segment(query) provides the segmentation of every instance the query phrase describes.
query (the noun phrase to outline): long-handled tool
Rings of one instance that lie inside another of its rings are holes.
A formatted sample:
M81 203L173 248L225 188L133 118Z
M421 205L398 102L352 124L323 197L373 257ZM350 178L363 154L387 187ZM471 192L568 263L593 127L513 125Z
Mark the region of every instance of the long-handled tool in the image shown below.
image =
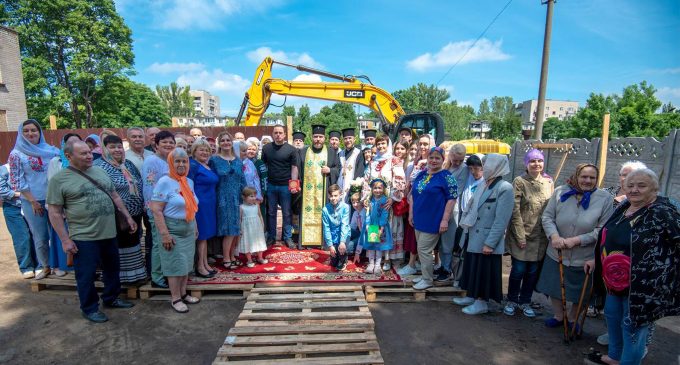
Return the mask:
M563 317L563 321L564 339L565 343L569 343L568 322L567 308L566 301L566 294L564 278L563 257L561 249L558 249L559 270L560 276L561 296Z
M576 310L576 315L575 319L574 324L571 329L570 338L572 341L576 336L580 336L582 329L582 325L578 324L580 320L580 316L583 315L585 318L585 314L587 314L588 302L584 303L583 301L585 296L586 289L588 285L590 277L590 273L586 273L583 284L578 303ZM577 332L577 327L580 329Z

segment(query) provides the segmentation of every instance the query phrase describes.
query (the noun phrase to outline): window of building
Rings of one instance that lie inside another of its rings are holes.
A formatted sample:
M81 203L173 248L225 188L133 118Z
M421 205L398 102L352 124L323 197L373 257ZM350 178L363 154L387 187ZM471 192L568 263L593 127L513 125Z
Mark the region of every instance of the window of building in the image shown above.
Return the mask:
M559 110L562 111L564 110L564 107L560 107Z

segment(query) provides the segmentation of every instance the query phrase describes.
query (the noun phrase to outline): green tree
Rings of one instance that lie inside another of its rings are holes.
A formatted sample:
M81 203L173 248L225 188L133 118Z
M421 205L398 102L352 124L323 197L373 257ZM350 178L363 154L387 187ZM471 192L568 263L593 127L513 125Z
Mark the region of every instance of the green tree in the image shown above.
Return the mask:
M311 118L311 114L309 106L305 104L301 106L300 107L297 114L297 118L294 119L293 127L295 131L302 130L302 126L309 124L310 118Z
M288 116L295 118L296 114L296 111L294 106L284 106L282 112L283 115L287 117Z
M172 117L191 117L195 115L193 103L193 98L190 93L190 86L179 86L175 81L166 86L156 85L156 93L165 109L166 113Z
M117 12L112 0L54 0L46 1L24 0L3 0L2 19L19 32L26 93L29 107L29 114L44 120L47 116L38 114L47 111L69 111L71 119L78 128L92 126L96 111L94 105L100 96L101 86L111 79L132 74L133 58L131 32ZM67 106L57 108L57 102L65 102ZM45 98L54 99L46 102Z
M493 96L490 101L485 98L480 104L479 110L476 117L481 120L488 120L491 128L490 135L491 138L504 141L511 144L517 139L521 137L521 117L517 115L512 97L507 96L501 97Z
M126 78L119 78L111 81L102 88L102 96L97 102L95 106L98 111L97 122L95 126L99 127L162 126L171 126L171 119L160 99L153 90L143 84L132 81Z
M543 135L544 140L548 139L557 140L561 139L570 138L571 127L569 119L560 120L556 117L551 117L546 120L544 124Z
M448 134L450 139L454 141L461 140L469 138L469 123L475 119L475 110L470 106L459 106L456 101L451 101L453 102L443 104L440 112L445 124L445 133Z
M417 84L406 89L398 90L392 93L393 96L407 113L411 113L427 111L432 112L440 112L443 104L451 97L447 90L438 88L434 85L426 85L422 83Z

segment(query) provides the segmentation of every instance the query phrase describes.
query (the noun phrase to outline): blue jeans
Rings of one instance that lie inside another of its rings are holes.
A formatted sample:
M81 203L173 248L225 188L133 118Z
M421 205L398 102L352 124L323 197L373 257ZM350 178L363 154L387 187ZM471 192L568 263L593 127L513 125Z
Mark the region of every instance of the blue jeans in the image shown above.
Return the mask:
M67 254L63 250L61 241L51 224L49 228L51 242L49 259L50 267L55 269L57 268L65 271L73 269L67 266ZM65 226L68 233L68 224L64 221Z
M49 252L50 248L49 231L49 222L47 209L45 209L42 216L35 215L33 211L31 203L28 200L21 198L22 207L22 211L31 233L39 266L44 268L49 266ZM38 202L45 208L45 201L43 200Z
M99 298L95 286L95 281L97 266L102 267L104 288L101 298L104 303L111 303L117 298L121 291L120 280L120 270L118 246L115 238L92 241L84 241L74 240L79 251L74 255L74 265L78 296L80 301L80 307L83 313L90 314L98 311L99 307Z
M537 282L538 276L539 262L526 261L518 260L513 257L511 271L509 276L507 300L519 304L527 304L531 302L531 298Z
M292 239L292 224L291 201L291 195L287 185L268 185L267 192L267 200L268 210L267 214L268 218L268 236L271 240L276 237L277 217L277 209L279 205L282 211L283 219L282 240Z
M609 337L608 356L613 359L619 361L621 365L641 364L647 342L649 330L649 325L634 328L630 322L628 296L616 296L607 294L604 310Z
M3 203L3 213L6 225L12 238L15 253L19 269L22 273L35 271L35 251L28 226L24 218L21 213L21 208L11 204Z
M351 229L350 239L348 243L347 241L346 247L347 245L347 251L349 255L353 255L359 240L361 232L357 229Z

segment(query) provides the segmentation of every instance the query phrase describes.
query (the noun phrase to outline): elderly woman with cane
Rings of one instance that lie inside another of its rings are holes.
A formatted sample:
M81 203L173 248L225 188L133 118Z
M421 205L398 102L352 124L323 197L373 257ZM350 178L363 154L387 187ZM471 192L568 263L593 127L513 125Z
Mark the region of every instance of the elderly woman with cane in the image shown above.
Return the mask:
M547 256L544 260L542 271L537 287L537 291L550 296L554 315L545 320L545 326L552 328L563 325L565 340L569 340L568 327L575 325L577 306L573 305L570 311L566 314L567 302L577 303L586 276L582 269L585 261L593 259L593 248L599 231L611 214L612 210L612 196L605 191L596 188L599 172L596 166L586 163L578 165L573 175L567 180L567 184L557 188L550 198L542 216L543 228L550 242L547 249Z
M667 198L658 196L659 183L657 175L650 169L644 168L629 172L622 186L627 198L617 208L601 230L595 248L595 259L587 261L584 266L586 274L594 271L594 283L599 293L606 295L604 311L609 335L608 355L603 355L595 352L588 355L588 359L597 364L640 364L645 352L648 334L655 321L663 317L680 315L680 235L680 214Z
M186 293L188 274L193 268L195 249L195 242L197 235L195 217L198 207L198 200L195 194L192 181L186 177L189 170L189 157L184 149L177 148L168 154L167 159L169 170L167 175L160 178L154 188L151 205L155 224L160 235L163 248L160 253L161 265L163 275L168 279L171 295L171 306L177 313L185 313L189 311L187 304L196 304L201 300Z

